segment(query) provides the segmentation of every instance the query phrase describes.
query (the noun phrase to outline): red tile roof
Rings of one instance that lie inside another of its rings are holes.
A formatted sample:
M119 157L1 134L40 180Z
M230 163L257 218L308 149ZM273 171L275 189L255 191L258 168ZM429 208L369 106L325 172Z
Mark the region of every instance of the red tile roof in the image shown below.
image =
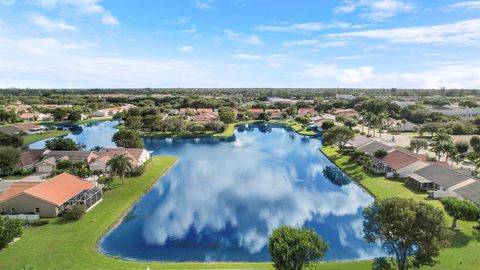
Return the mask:
M5 201L16 196L21 193L28 189L29 189L41 183L42 182L12 182L12 183L5 191L1 192L0 193L0 202Z
M382 162L383 161L389 165L392 169L397 170L405 167L419 160L417 157L405 153L397 150L396 150L389 153L384 157L382 158Z
M34 124L18 124L20 125L15 125L15 127L20 129L24 131L29 131L29 130L42 128L41 126Z
M24 193L51 203L58 206L62 205L64 203L83 191L90 189L95 187L95 184L77 177L73 175L67 173L63 173L56 176L24 191Z

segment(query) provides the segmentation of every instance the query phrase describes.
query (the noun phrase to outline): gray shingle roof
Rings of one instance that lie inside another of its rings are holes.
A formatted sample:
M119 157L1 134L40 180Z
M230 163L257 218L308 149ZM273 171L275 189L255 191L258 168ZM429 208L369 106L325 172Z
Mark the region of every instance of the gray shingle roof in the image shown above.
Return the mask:
M22 133L24 132L23 130L18 128L14 126L3 126L1 127L0 128L0 132L10 135Z
M480 205L480 182L478 181L473 183L459 189L455 190L456 193L464 198L465 198L479 205Z
M57 160L62 159L60 158L68 157L68 161L69 160L73 162L80 162L88 159L89 157L93 152L91 151L53 151L49 152L44 155L44 159L47 159L53 157Z
M361 146L358 149L365 152L367 155L374 156L375 152L382 149L388 152L389 151L393 148L389 146L376 141L372 141L372 142Z
M449 188L472 177L462 173L445 167L437 164L433 164L416 171L415 173L429 180L434 183L435 183L444 188Z
M364 136L358 136L348 142L353 148L357 148L370 142L372 142L372 139L368 138Z

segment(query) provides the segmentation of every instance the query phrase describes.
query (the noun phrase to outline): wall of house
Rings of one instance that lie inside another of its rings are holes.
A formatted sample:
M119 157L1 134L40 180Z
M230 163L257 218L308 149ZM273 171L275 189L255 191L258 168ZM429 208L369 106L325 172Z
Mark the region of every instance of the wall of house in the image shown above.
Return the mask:
M95 170L101 170L105 172L107 168L105 167L107 167L105 163L97 161L95 161L89 164L89 166L90 170L94 171Z
M57 206L47 202L34 197L27 194L22 194L18 196L4 202L0 202L0 211L8 213L13 213L11 208L14 208L16 214L17 213L23 214L32 212L40 215L40 217L57 217L58 213ZM36 212L36 208L39 208L39 212Z
M143 150L141 155L138 161L138 164L141 165L145 163L149 158L150 160L150 154L147 150Z
M36 172L41 173L49 173L53 171L54 169L54 167L50 165L37 165L36 168Z

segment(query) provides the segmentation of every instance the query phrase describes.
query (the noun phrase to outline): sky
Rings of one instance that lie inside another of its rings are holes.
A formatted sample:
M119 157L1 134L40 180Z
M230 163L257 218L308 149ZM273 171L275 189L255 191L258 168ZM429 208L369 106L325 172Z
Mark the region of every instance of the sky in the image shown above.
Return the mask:
M63 88L107 88L156 87L161 88L184 87L264 87L293 88L298 87L321 88L325 87L360 88L480 88L480 1L416 0L162 0L0 0L0 87Z

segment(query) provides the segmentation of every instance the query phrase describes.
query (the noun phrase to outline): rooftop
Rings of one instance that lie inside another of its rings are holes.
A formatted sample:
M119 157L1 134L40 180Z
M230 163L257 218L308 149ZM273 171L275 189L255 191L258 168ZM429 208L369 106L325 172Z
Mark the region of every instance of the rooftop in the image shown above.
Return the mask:
M464 198L465 198L475 203L480 205L480 182L478 181L477 181L473 183L459 189L455 190L455 192Z
M472 177L465 174L445 167L437 164L432 164L415 172L418 175L430 181L439 185L444 188L449 188Z
M382 149L388 152L389 151L393 148L392 147L376 141L372 141L371 143L368 143L361 146L358 149L365 152L367 155L374 156L375 152Z

